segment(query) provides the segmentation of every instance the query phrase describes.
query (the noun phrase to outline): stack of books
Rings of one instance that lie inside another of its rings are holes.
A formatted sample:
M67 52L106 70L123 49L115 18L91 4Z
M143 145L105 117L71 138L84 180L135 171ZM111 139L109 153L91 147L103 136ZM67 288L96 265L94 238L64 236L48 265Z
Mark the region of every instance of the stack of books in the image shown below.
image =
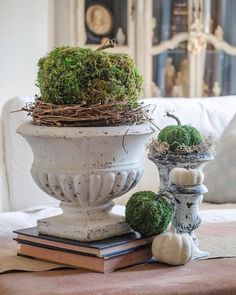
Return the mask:
M152 258L151 245L154 237L141 238L139 234L134 232L127 234L102 240L89 242L83 242L39 234L36 227L14 231L18 236L14 239L20 244L20 248L18 251L18 255L24 256L57 263L75 267L83 268L103 273L110 272L127 267L148 262Z

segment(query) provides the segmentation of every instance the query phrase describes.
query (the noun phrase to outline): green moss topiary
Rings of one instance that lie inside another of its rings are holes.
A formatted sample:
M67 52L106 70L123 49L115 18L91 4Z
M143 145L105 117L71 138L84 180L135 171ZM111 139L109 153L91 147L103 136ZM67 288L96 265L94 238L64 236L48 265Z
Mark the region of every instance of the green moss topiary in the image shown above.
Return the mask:
M44 57L39 60L38 65L39 69L37 79L37 84L40 89L42 101L59 105L62 104L79 104L83 103L90 105L98 103L105 104L111 102L119 102L127 101L132 105L137 106L137 101L141 94L143 79L136 66L133 60L129 55L125 54L107 52L103 50L95 50L84 48L70 47L63 47L55 48Z
M203 140L202 136L198 130L194 127L186 125L181 125L181 124L177 117L168 113L167 112L167 116L174 118L177 121L178 125L170 125L161 130L158 136L158 141L161 142L167 142L169 146L169 150L173 152L175 152L179 147L184 146L188 146L190 147L201 144Z
M129 224L131 228L138 232L144 237L159 234L166 230L171 220L173 213L173 208L171 204L167 200L163 195L157 195L153 192L149 191L142 191L134 194L132 196L127 203L125 213L125 221Z

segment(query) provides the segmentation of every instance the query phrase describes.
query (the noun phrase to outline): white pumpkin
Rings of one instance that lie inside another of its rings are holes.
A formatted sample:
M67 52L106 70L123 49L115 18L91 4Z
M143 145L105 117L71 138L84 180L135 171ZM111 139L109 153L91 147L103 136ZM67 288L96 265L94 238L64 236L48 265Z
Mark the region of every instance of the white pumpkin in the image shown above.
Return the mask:
M152 243L152 253L155 258L160 262L172 265L182 265L188 262L193 257L194 251L194 243L191 237L187 234L179 234L170 232L166 232L155 237Z
M204 175L202 171L198 169L191 169L179 168L175 168L170 171L169 176L170 183L180 186L193 186L202 184L204 179Z

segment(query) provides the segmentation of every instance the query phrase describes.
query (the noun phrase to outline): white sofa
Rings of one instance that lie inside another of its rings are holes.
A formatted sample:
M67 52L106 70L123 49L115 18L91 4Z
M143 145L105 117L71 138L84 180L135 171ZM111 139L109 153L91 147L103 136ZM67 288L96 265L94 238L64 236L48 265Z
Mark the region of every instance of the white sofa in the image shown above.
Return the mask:
M0 121L0 156L1 160L0 177L0 235L11 234L12 230L23 227L34 226L38 218L49 216L61 212L57 201L49 197L39 189L30 176L30 168L32 161L32 153L27 143L20 135L16 134L16 129L19 124L30 119L25 112L12 112L20 109L28 102L32 101L32 97L17 97L11 99L4 105ZM152 98L143 100L146 104L150 104L153 111L152 116L156 124L160 129L169 124L175 124L173 120L164 116L166 110L173 110L183 123L181 124L190 124L196 127L205 135L212 135L218 139L233 116L236 111L236 96L227 96L229 97L190 99L186 98L180 99L167 98L159 99ZM157 191L159 181L157 167L144 156L144 175L140 183L130 192L125 196L117 200L117 203L124 204L129 196L136 191L143 190L150 190ZM209 215L211 220L221 220L225 215L225 208L229 205L217 205L224 211L219 211L203 215L206 221ZM226 212L230 218L236 216L234 208Z

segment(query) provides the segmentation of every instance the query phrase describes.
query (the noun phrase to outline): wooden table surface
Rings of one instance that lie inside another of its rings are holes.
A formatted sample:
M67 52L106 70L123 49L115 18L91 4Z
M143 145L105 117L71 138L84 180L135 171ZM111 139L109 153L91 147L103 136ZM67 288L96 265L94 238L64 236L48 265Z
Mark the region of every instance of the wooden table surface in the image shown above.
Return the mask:
M211 259L199 261L191 261L185 265L176 267L155 263L137 266L107 274L102 274L80 269L66 269L38 272L11 272L0 275L0 295L58 295L62 294L91 295L150 295L171 295L175 294L194 295L198 294L219 295L236 295L236 258L222 258L220 259ZM6 249L15 248L17 245L11 238L0 238L0 249ZM214 229L213 225L210 230Z

